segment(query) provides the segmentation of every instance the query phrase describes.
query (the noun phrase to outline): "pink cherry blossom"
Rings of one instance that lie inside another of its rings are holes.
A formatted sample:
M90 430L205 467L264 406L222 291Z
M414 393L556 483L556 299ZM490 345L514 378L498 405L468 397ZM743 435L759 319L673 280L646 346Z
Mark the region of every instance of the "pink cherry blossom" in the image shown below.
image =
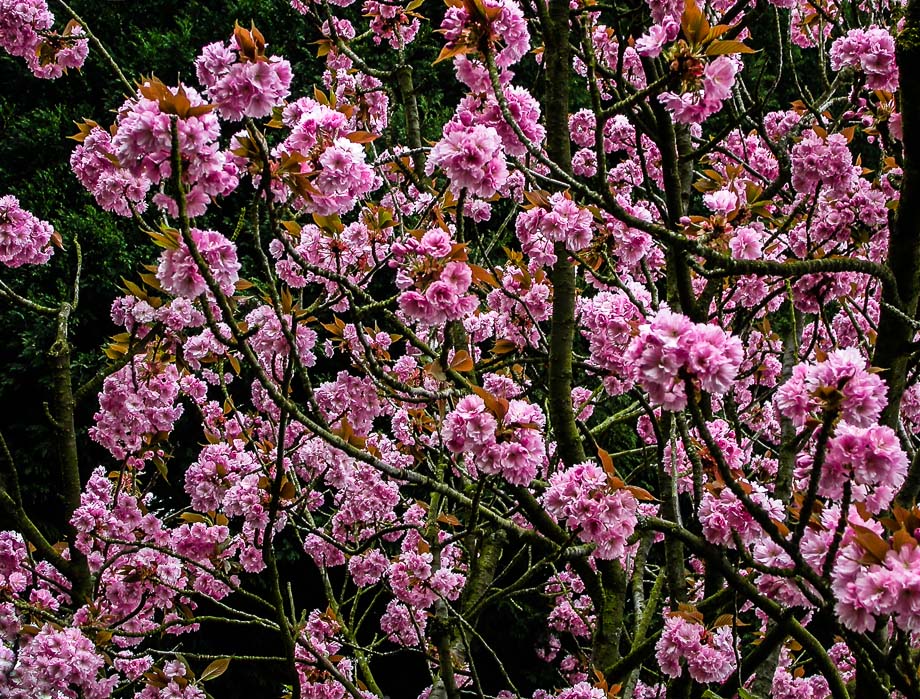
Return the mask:
M0 198L0 263L8 267L19 267L23 265L43 264L49 260L53 251L50 244L54 231L50 224L37 218L29 212L21 208L19 201L15 196L7 195Z
M501 151L501 141L495 128L479 125L467 128L449 126L445 128L443 137L430 152L427 167L429 174L433 172L435 167L441 168L449 179L452 190L458 197L461 190L468 190L470 194L489 198L504 184L508 176L508 171L505 159Z
M157 270L157 277L165 290L171 293L189 298L195 298L207 290L206 280L194 259L186 242L183 238L177 248L167 250L162 254L160 264ZM232 295L240 267L235 246L221 234L214 231L193 229L189 230L191 238L214 280L223 293Z
M898 86L898 71L895 61L895 41L889 30L876 26L871 26L865 29L850 29L845 36L836 39L830 50L830 63L833 70L838 71L845 67L856 68L865 74L867 87L871 90L881 90L896 91Z
M257 52L251 55L241 50L233 36L229 44L215 43L205 46L196 62L197 77L205 87L207 95L218 107L225 119L237 121L245 116L262 117L270 115L273 108L280 105L288 95L292 74L289 62L277 56L268 57ZM243 35L250 35L245 30L241 30Z

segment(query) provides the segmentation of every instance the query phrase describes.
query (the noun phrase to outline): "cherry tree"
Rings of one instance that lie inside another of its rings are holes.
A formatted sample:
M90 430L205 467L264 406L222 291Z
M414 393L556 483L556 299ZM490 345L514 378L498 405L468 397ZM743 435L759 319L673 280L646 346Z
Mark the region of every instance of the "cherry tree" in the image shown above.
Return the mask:
M383 668L401 657L421 658L429 674L411 681L432 698L920 697L920 389L917 363L920 286L920 149L915 123L920 117L920 4L915 0L533 0L291 1L308 34L268 37L238 24L203 48L180 82L123 74L87 21L61 1L62 31L43 0L0 0L0 45L40 78L58 78L93 52L129 95L112 119L81 122L69 165L100 208L126 218L163 251L144 270L132 270L110 313L120 331L104 349L108 362L89 436L110 455L100 464L80 455L73 405L88 392L73 383L68 339L81 288L79 243L4 195L0 200L0 261L9 270L0 298L55 326L49 399L70 526L65 542L50 541L25 508L13 453L0 460L0 508L16 530L0 533L0 692L3 696L205 698L210 680L251 666L272 668L278 696L319 698L408 696L404 685L382 682ZM490 640L495 611L505 605L540 622L526 655L546 669L541 687ZM72 259L71 292L55 306L32 300L12 268L46 263L53 253ZM432 125L414 80L420 58L457 82L452 117ZM192 653L189 641L212 624L232 640L254 631L272 639L262 655ZM315 42L323 80L301 93L282 48L290 41Z

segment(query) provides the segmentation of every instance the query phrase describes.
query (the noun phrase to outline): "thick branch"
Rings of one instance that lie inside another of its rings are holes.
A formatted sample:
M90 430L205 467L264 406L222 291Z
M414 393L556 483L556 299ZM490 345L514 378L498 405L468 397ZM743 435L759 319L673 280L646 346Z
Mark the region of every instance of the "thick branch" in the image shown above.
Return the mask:
M585 460L585 455L575 418L571 397L573 374L572 356L575 331L575 303L577 294L574 264L564 243L558 241L553 248L557 259L550 273L553 289L552 330L550 341L548 376L548 407L559 456L568 467ZM569 42L569 5L564 2L550 2L543 14L546 74L546 89L544 103L547 131L546 148L549 158L567 173L571 173L571 150L568 125L571 60Z
M902 304L893 303L886 292L885 299L911 318L915 318L920 294L920 211L915 204L920 194L920 83L908 76L915 76L920 68L920 1L911 0L906 9L903 28L896 40L896 59L902 79L900 89L900 105L903 124L903 176L900 193L900 205L892 218L889 246L888 266L894 276L896 289ZM901 397L906 387L906 374L909 355L909 345L915 332L911 324L905 318L883 305L880 317L878 335L873 363L887 370L885 375L889 390L888 403L882 417L883 423L896 429L898 420ZM916 495L920 478L916 473L912 473L909 485L902 494L902 498L912 500Z
M63 494L68 520L73 512L80 506L82 487L79 466L79 458L74 417L75 401L73 393L70 357L71 349L68 338L68 326L72 306L65 301L58 310L56 338L48 354L52 370L53 386L53 427L55 432L63 489ZM84 556L71 544L71 557L73 562L70 573L75 600L82 601L90 595L90 574ZM76 531L68 524L70 543L75 541Z

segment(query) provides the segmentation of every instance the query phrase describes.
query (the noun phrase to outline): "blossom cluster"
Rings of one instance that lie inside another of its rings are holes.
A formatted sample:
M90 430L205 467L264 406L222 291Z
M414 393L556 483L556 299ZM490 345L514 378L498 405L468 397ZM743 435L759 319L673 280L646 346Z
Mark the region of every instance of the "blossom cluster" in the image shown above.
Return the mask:
M661 53L664 46L677 38L680 28L679 23L672 17L665 17L661 23L656 23L650 26L648 30L640 37L636 41L636 50L642 56L653 58L658 57Z
M162 669L156 668L152 674L156 679L148 684L136 695L135 699L206 699L207 695L203 689L190 681L189 670L185 663L178 660L166 662Z
M822 411L837 409L842 420L856 427L869 427L877 420L886 402L887 387L879 375L868 370L866 361L857 349L852 347L830 351L823 361L798 363L793 369L791 378L779 387L774 398L777 409L797 426L803 426L808 418L820 419Z
M551 313L551 287L544 270L538 268L533 274L523 265L508 264L500 279L501 286L489 292L486 300L490 312L466 319L468 329L476 339L491 333L498 339L505 339L521 347L528 345L537 346L540 337L537 323L547 320Z
M18 199L11 195L0 197L0 264L13 268L28 264L43 264L49 260L52 254L50 244L54 231L50 224L39 219L21 207Z
M743 502L726 487L720 487L712 485L703 495L697 512L705 538L712 543L734 549L736 545L736 539L746 546L758 541L763 535L763 531ZM752 489L748 497L753 504L768 513L773 520L780 521L784 519L783 506L777 499L771 498L762 485L744 483L743 487Z
M730 389L743 359L742 342L715 325L694 323L686 317L663 307L649 323L643 324L627 350L626 361L632 365L636 380L649 394L651 401L667 410L681 410L686 406L687 398L684 383L685 378L694 380L702 390L717 394L724 394Z
M289 356L291 347L288 340L287 333L294 338L295 354L305 367L314 366L316 359L313 351L317 338L316 332L300 322L293 327L290 318L280 319L275 309L267 305L262 305L247 314L246 321L253 334L251 346L263 368L278 381L282 381L284 359Z
M541 123L541 105L527 89L508 83L501 86L503 100L517 128L512 127L505 117L486 75L472 62L464 58L458 58L456 62L458 78L467 84L471 91L459 104L454 115L443 133L466 130L477 125L494 129L500 137L503 154L517 158L523 157L528 151L528 145L535 146L544 142L545 128ZM505 189L499 183L496 188L505 191L514 177L509 175L510 180L505 182ZM526 142L520 141L518 130Z
M342 226L321 228L314 224L303 225L292 237L289 248L280 240L276 239L269 244L269 251L275 260L276 270L280 278L291 288L301 289L309 283L319 284L326 288L331 297L338 291L338 283L322 274L324 270L357 284L368 269L373 267L374 261L385 258L389 252L390 228L370 228L362 219ZM392 216L392 211L383 208L383 217ZM316 274L304 268L308 265L318 269Z
M547 619L548 625L553 631L560 633L568 633L578 638L590 638L590 626L595 620L592 601L590 595L586 594L584 582L568 568L551 577L545 587L545 594L553 596L554 606Z
M376 528L392 525L397 519L396 508L400 501L399 487L394 483L386 480L374 469L366 465L356 465L348 469L341 469L336 475L335 485L336 491L332 501L335 511L331 521L330 532L337 541L348 543L361 543L373 536ZM377 549L362 557L353 557L349 562L349 570L358 585L376 584L380 577L374 573L387 571L386 561Z
M220 134L219 120L196 91L186 86L168 87L157 81L149 81L140 87L137 97L127 100L119 111L111 146L120 165L136 178L144 178L154 185L169 179L173 173L172 157L173 143L172 128L175 123L179 155L182 162L182 180L188 191L186 195L187 214L192 217L203 215L212 197L227 195L239 185L238 165L220 149L217 141ZM178 215L178 204L173 197L161 192L154 196L154 203L174 215Z
M151 180L144 174L136 174L118 165L110 133L96 125L92 125L88 133L83 136L81 142L71 155L70 164L73 171L82 185L93 195L97 203L105 210L130 218L135 210L140 214L147 209L146 196L151 186Z
M863 521L854 513L849 519L849 525L842 540L840 554L832 571L832 586L836 600L835 610L846 627L857 632L872 632L880 618L891 618L897 627L912 633L920 631L920 548L912 533L902 539L895 538L892 547L881 537L882 527L873 521Z
M633 534L637 520L638 501L628 489L612 487L606 473L598 466L590 462L585 462L551 475L543 500L548 512L578 534L583 541L596 544L595 556L602 559L613 559L622 558L626 551L628 538Z
M334 381L325 382L316 388L316 402L321 412L333 427L340 427L343 421L347 421L351 429L360 435L368 435L372 430L374 420L387 411L388 406L380 400L376 386L370 377L355 376L346 371L339 371Z
M94 604L81 607L73 617L77 625L102 625L112 631L119 647L132 647L140 643L142 636L162 627L175 634L186 633L198 627L182 613L182 607L193 610L197 605L191 597L196 594L219 600L229 594L230 588L215 577L215 563L230 556L228 527L211 523L202 517L190 524L167 527L159 517L148 511L147 504L139 495L126 475L116 484L99 468L92 473L81 496L80 505L74 512L70 522L76 533L75 547L87 558L90 570L96 578L99 591Z
M27 640L23 646L15 650L0 644L0 692L12 699L24 699L42 696L76 696L75 691L87 699L108 699L119 681L117 673L105 678L105 660L92 641L77 628L56 628L50 624L45 624L30 638L24 635Z
M89 435L119 460L132 456L150 456L149 450L145 450L145 438L151 438L160 432L170 432L183 411L182 405L176 403L179 391L178 371L174 363L161 364L138 355L133 361L105 379L99 399L100 405L99 410L94 417L95 423Z
M276 56L268 57L264 54L265 43L258 30L247 31L238 27L229 44L215 42L204 47L196 62L197 77L205 89L207 96L217 107L224 119L238 121L245 117L259 118L270 115L274 107L279 106L288 95L292 76L290 62Z
M332 17L330 21L323 22L320 30L327 39L321 52L326 51L326 69L323 74L322 83L330 92L330 97L334 96L335 102L357 110L352 114L355 125L366 129L373 134L382 134L389 121L389 96L381 80L362 71L355 64L352 52L344 53L338 47L336 39L348 41L356 37L355 28L348 19ZM365 12L371 15L370 30L376 44L385 39L391 42L402 40L411 41L414 23L404 23L410 15L416 18L411 11L395 3L379 3L379 7L374 8L369 1L365 3Z
M870 512L877 513L891 503L907 475L908 459L900 444L897 434L889 427L881 425L857 427L844 423L837 427L829 441L818 487L818 493L823 496L836 499L843 498L845 484L851 484L853 500L857 502L866 501ZM810 459L801 459L806 463Z
M45 0L0 0L0 47L13 56L24 58L30 70L37 78L56 79L68 69L81 69L88 53L88 43L81 25L70 22L61 35L51 31L55 17L50 11Z
M345 677L349 682L354 678L355 668L352 660L340 654L342 648L341 627L334 617L315 609L309 614L305 628L301 631L295 650L297 674L302 696L312 699L343 699L347 694L346 690L339 682L337 677ZM326 657L330 657L337 676L317 665L314 653L321 653Z
M809 130L803 135L802 140L792 148L792 186L798 192L804 194L813 194L819 185L826 187L832 196L844 196L854 184L860 169L852 164L852 157L845 135L838 133L830 134L824 138L813 130Z
M609 695L603 688L592 686L589 682L581 681L563 690L557 695L557 699L606 699ZM548 699L550 695L543 693L543 696ZM535 699L539 696L535 693Z
M451 0L440 29L446 40L446 49L473 50L477 44L467 45L473 35L477 41L484 39L492 44L500 42L503 46L496 51L495 62L499 68L506 69L518 62L530 49L530 37L526 20L519 4L514 0L485 0L478 6L485 10L484 16L480 17L471 15L470 8L477 5L464 3L457 0Z
M56 610L69 601L69 581L47 561L30 561L29 550L21 534L5 531L0 533L0 583L5 591L14 596L28 597L39 608L47 610ZM12 607L9 603L2 603L0 607L0 638L9 641L16 634L18 622Z
M675 122L687 124L700 124L721 109L724 101L730 97L736 76L740 69L740 62L728 56L718 56L706 64L702 72L700 83L697 89L681 93L665 92L659 96L659 100L672 114Z
M186 240L182 237L175 248L167 249L162 253L156 276L164 290L175 295L193 299L208 290L205 277L195 260ZM239 280L238 273L241 267L237 257L236 246L221 234L215 231L191 228L188 236L207 266L207 270L223 293L229 295L233 295L235 283Z
M776 699L823 699L832 696L826 679L821 674L805 676L800 673L793 674L792 659L788 649L783 649L780 654L780 659L773 677L771 688L772 696Z
M654 164L660 157L657 147L654 142L643 135L637 134L635 128L624 115L617 115L604 122L602 137L603 150L606 154L619 153L625 157L618 165L612 157L608 162L608 183L613 187L617 187L627 193L631 188L624 184L637 184L644 176L636 161L639 154L637 147L639 143L647 162L647 175L660 185L661 181L660 171ZM569 129L572 142L580 148L573 155L573 168L576 174L590 177L596 173L597 155L595 151L597 120L596 116L591 110L583 109L576 112L569 117ZM614 219L609 222L614 225L623 225L620 221ZM637 210L634 214L644 218Z
M543 265L552 265L555 261L554 244L558 242L564 243L567 250L574 252L580 251L591 244L594 230L594 218L589 210L580 206L562 192L556 192L547 199L544 205L533 206L518 215L516 223L516 232L523 250L533 261Z
M471 455L466 466L486 475L500 474L513 485L528 485L545 465L546 455L541 429L545 424L545 417L538 406L518 399L507 400L486 394L489 406L482 395L472 394L461 399L454 410L445 417L442 432L442 438L449 451Z
M250 452L240 448L240 443L233 444L209 444L202 449L197 458L186 470L184 478L184 489L189 496L192 508L199 512L205 513L224 509L226 494L246 476L260 468Z
M699 683L722 683L736 668L732 629L728 626L722 626L713 630L707 629L700 620L687 618L690 614L675 613L665 617L663 633L656 644L656 659L663 672L671 677L680 677L685 666L690 676Z
M365 16L369 16L370 20L369 25L372 32L374 42L379 45L385 39L393 49L399 49L406 46L414 40L420 27L420 19L399 4L374 0L366 0L363 6Z
M449 232L439 228L433 228L416 237L411 237L392 245L394 260L390 263L397 268L396 285L401 291L398 301L401 310L410 318L428 325L437 325L447 321L458 320L470 314L478 304L477 298L469 292L472 282L472 271L466 260L465 248L453 241Z
M429 552L419 550L420 536L415 530L408 532L401 545L402 550L389 567L388 576L390 586L396 598L407 606L423 609L432 606L440 596L449 600L457 599L466 581L465 575L455 569L460 567L460 550L454 546L448 546L441 550L440 567L435 567L433 555Z
M604 378L605 388L613 395L624 393L633 383L626 378L630 375L630 365L626 357L626 351L644 318L639 310L625 293L604 291L589 299L583 299L580 308L581 332L588 339L591 361L607 374Z
M348 137L356 131L345 113L310 98L303 97L287 105L282 112L282 123L291 130L286 139L272 150L272 154L284 163L280 178L287 186L287 191L276 191L276 195L283 199L292 198L294 205L308 212L326 216L345 213L353 209L359 199L379 186L379 180L366 160L364 147Z
M502 147L502 141L495 128L479 124L465 127L452 121L445 125L442 138L430 152L425 171L431 175L436 167L442 169L447 176L453 193L458 197L464 189L472 195L488 198L494 195L505 183L509 174Z
M116 673L107 677L106 661L91 639L77 626L64 628L47 620L66 610L71 602L71 583L48 562L34 559L20 535L3 531L0 535L0 584L4 592L4 601L0 605L0 694L15 699L27 699L38 696L74 696L76 691L89 699L107 699L120 679Z
M856 68L865 74L867 87L871 90L883 90L894 92L898 87L898 70L895 58L895 41L889 30L876 26L871 26L866 28L851 29L843 36L834 41L830 51L830 63L833 70L838 71L845 67Z
M897 197L883 182L875 184L861 178L857 178L846 185L845 193L836 192L829 188L823 188L817 199L817 206L809 224L801 223L790 229L789 242L792 250L797 256L806 257L820 244L825 250L845 250L846 246L861 238L867 240L863 248L867 257L875 258L885 246L884 239L888 231L888 202ZM805 286L814 286L814 280L833 278L828 275L804 275L794 286L794 292L798 290L797 297L802 297ZM855 282L854 275L836 275L836 277ZM814 308L802 307L809 312L815 312ZM808 167L803 161L802 166Z

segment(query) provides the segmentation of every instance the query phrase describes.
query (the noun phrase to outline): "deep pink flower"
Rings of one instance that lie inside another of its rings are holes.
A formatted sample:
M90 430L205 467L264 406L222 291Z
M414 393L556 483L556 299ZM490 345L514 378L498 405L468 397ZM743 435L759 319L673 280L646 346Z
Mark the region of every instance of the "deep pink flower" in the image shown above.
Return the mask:
M194 299L207 290L207 284L184 239L177 248L167 250L162 254L157 273L157 278L165 290L176 295ZM241 265L238 261L235 245L218 232L193 228L190 232L193 241L215 281L223 293L232 295Z
M469 127L451 126L452 122L446 126L442 140L437 143L430 153L427 163L427 170L430 175L437 166L444 171L450 182L452 191L458 196L461 190L467 190L470 194L487 198L492 196L506 181L508 174L500 137L494 128L480 125Z
M15 268L24 265L43 264L49 260L53 251L50 244L54 230L50 224L39 219L20 207L19 200L12 195L0 197L0 264Z

